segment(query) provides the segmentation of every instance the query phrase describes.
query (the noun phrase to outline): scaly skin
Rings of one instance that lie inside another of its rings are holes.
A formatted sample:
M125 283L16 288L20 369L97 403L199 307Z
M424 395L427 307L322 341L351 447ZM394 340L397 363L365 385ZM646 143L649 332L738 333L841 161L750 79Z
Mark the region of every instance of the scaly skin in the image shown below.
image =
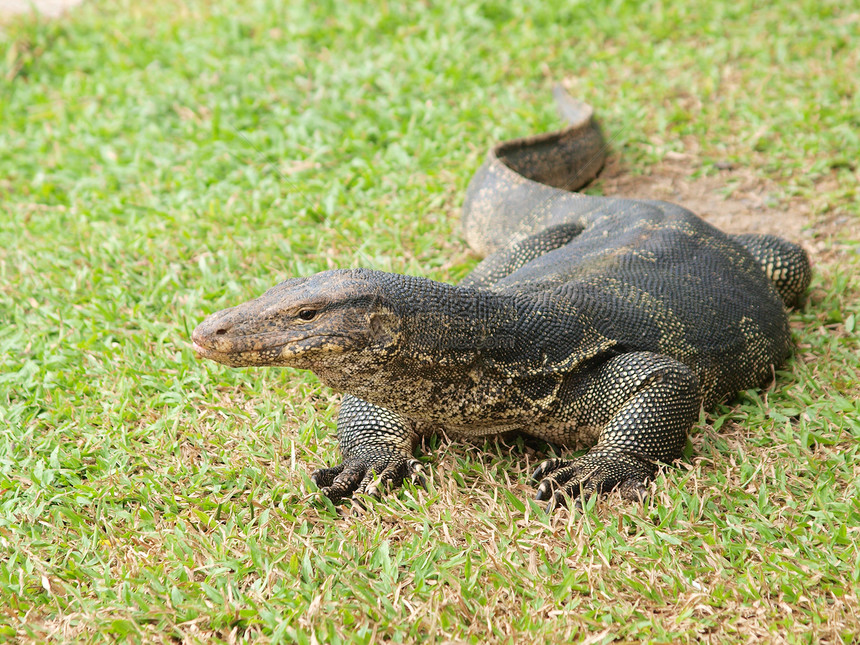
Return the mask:
M324 384L345 393L337 428L344 462L311 474L323 493L336 500L357 493L374 494L407 478L423 482L421 467L412 454L419 437L443 428L449 436L476 437L516 430L566 446L593 448L578 459L545 461L534 474L538 496L552 507L573 498L619 487L624 496L637 499L659 463L677 460L702 404L709 406L737 391L759 386L787 356L791 344L784 305L794 303L809 285L810 263L801 248L773 236L727 236L681 207L669 203L584 196L573 192L595 175L603 161L604 143L587 107L556 94L572 125L562 132L502 144L494 149L471 183L464 206L464 224L470 245L489 254L459 286L365 269L330 271L281 283L251 302L213 314L192 332L198 355L232 366L279 365L313 370Z

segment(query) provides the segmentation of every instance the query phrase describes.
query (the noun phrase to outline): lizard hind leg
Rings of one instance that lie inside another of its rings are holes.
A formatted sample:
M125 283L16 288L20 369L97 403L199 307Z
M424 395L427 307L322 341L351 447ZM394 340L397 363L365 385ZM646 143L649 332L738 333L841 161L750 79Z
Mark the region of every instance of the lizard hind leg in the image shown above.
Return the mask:
M758 263L779 294L786 306L794 306L806 290L811 280L811 265L807 254L800 246L777 236L762 234L745 234L730 236L749 252Z
M686 442L686 432L697 420L701 402L697 376L685 365L669 357L647 352L636 352L615 357L600 368L596 378L579 403L584 411L586 422L602 425L598 443L586 454L571 460L553 459L542 463L532 476L538 487L536 500L549 500L548 511L573 499L618 489L624 498L641 500L644 495L644 484L655 475L658 462L670 462L680 457Z

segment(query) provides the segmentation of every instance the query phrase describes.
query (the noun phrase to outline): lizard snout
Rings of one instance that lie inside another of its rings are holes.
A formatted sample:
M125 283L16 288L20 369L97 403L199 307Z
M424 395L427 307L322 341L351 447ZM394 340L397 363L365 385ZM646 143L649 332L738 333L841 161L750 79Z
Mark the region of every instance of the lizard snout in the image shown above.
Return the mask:
M197 326L192 332L191 337L193 348L198 354L202 354L208 349L214 349L221 337L228 335L234 326L234 321L230 321L229 310L223 310L212 315Z

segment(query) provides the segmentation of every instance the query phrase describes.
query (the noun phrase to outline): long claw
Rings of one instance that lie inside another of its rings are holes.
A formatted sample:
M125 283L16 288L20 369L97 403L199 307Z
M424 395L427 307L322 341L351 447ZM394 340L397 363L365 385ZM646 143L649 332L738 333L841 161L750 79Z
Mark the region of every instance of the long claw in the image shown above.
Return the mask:
M360 487L365 475L365 470L359 464L344 462L344 464L339 465L330 469L326 469L318 479L330 479L330 484L320 488L321 492L333 501L337 501L345 497L349 497ZM330 476L336 472L337 474L332 478Z
M550 514L558 508L567 506L567 499L563 490L556 490L550 498L545 510L546 514Z
M552 480L545 479L541 481L538 487L537 493L535 496L535 501L542 501L550 497L553 489Z
M560 459L551 459L545 461L538 465L538 466L531 476L532 481L538 482L544 479L547 474L570 462Z
M588 498L595 494L618 488L625 499L641 500L645 495L644 483L653 475L653 466L641 459L620 452L616 453L588 454L572 460L552 459L544 462L538 466L532 477L539 482L535 499L539 501L549 500L545 510L549 513L561 506L568 506L572 504L574 508L582 510Z
M353 495L365 495L371 497L380 497L382 493L400 484L408 476L413 482L426 488L426 483L421 462L416 459L407 459L398 455L364 456L360 455L349 455L339 466L316 470L311 475L311 480L320 487L320 491L334 502Z
M423 466L420 461L413 459L407 464L410 472L410 480L412 484L422 487L427 492L427 482L423 470Z
M339 465L331 468L324 468L318 469L311 473L310 478L313 483L320 489L330 486L334 480L335 477L342 472L344 468L344 464Z

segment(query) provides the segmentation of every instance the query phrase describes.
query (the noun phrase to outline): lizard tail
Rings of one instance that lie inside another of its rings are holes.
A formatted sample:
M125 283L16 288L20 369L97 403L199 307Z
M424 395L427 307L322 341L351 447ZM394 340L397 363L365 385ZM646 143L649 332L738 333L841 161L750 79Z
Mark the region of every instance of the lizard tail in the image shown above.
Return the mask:
M521 237L542 229L554 205L564 201L559 195L569 196L569 191L576 191L594 179L602 167L607 153L607 146L593 115L591 106L569 96L559 85L552 90L559 110L569 125L562 130L504 142L495 146L470 183L463 206L463 225L467 242L478 253L488 255L516 236Z

